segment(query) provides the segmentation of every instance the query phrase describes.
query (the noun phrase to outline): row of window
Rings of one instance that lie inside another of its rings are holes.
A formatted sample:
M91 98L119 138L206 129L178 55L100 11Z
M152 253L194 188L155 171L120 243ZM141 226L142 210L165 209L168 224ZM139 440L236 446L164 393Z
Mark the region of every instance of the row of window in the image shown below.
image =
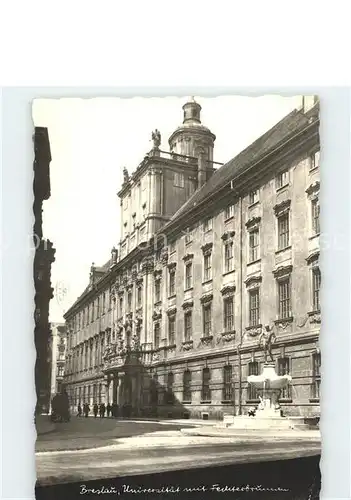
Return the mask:
M320 399L321 365L321 357L319 352L312 353L312 372L311 399ZM76 402L89 400L92 396L94 401L102 402L102 384L90 386L75 388L74 395ZM223 368L222 391L222 398L223 402L231 402L233 398L233 369L232 365L227 365ZM209 368L202 369L202 378L201 401L206 402L211 402L211 372ZM192 374L190 370L186 370L183 374L183 403L191 403L192 399L192 392L191 388ZM165 404L174 404L174 373L168 372L166 379L166 390L164 394ZM285 375L290 373L290 359L286 357L278 358L278 375ZM150 390L152 403L158 403L158 376L154 375L151 384ZM255 387L248 383L247 396L247 401L254 401L258 400L258 396ZM259 362L253 361L248 364L248 375L259 375ZM280 400L288 400L292 399L291 385L280 392Z
M73 321L73 326L74 330L83 328L106 312L111 306L111 302L107 298L107 292L105 292L76 316ZM289 211L277 216L277 245L279 251L290 246L290 221ZM260 258L260 235L258 227L249 230L248 247L248 262L254 262ZM311 210L312 230L315 235L320 234L320 208L319 199L315 197L311 202ZM231 272L234 268L233 241L226 241L224 244L224 273ZM203 281L206 282L212 279L212 252L207 252L203 257ZM192 263L185 264L185 289L191 288L193 284L193 274ZM278 189L289 183L289 171L278 174L276 181L277 190ZM175 270L171 270L169 277L169 296L175 295ZM224 216L225 220L231 219L234 215L234 205L228 205L224 211ZM203 230L206 232L212 229L213 220L210 217L203 222ZM249 193L249 203L254 205L258 200L258 190ZM312 169L319 165L319 152L311 157L310 165ZM161 301L161 296L160 283L155 283L155 301ZM137 308L142 306L141 288L137 290ZM192 242L192 233L189 229L185 236L185 244ZM132 304L131 305L132 298L131 294L127 297L128 303L128 310L131 310ZM175 242L170 242L170 254L174 253L175 249ZM120 300L120 309L123 310L123 297Z
M203 337L210 337L212 334L212 303L202 305L202 331ZM234 327L234 301L232 297L228 299L224 300L224 327L225 331L232 331ZM193 312L189 310L184 313L184 342L187 342L191 340L193 335ZM168 317L168 345L176 345L176 314ZM160 347L161 333L161 326L159 322L154 323L154 348L157 349Z
M234 299L232 297L224 300L224 329L228 332L234 330ZM208 337L212 335L212 303L207 303L202 306L203 327L202 331L203 333L203 337ZM193 335L193 314L192 310L189 310L184 313L184 341L186 342L191 340ZM168 317L168 345L176 345L176 314L175 314ZM161 335L161 327L159 322L154 323L154 345L155 349L158 349L160 345Z
M321 358L320 353L315 352L312 356L312 372L311 399L319 399L320 395L320 388L321 374L320 370L321 364ZM233 398L233 369L232 365L227 365L223 368L222 391L222 398L223 402L231 402ZM211 402L211 372L209 367L202 370L201 402ZM192 392L191 388L192 374L190 370L186 370L183 374L183 403L191 403L192 399ZM174 379L174 373L168 372L166 380L165 402L172 405L174 401L173 389ZM290 359L286 357L278 359L278 375L282 376L290 373ZM247 393L247 401L256 401L259 399L256 389L253 385L248 384ZM280 400L292 400L292 387L289 385L280 392ZM248 368L249 375L259 375L259 363L255 361L249 363ZM156 374L152 379L151 392L154 394L153 401L157 401L158 378Z
M277 282L278 296L278 319L287 319L292 317L291 296L291 275L286 278L282 279ZM260 287L248 291L249 297L249 326L256 326L260 324ZM312 301L313 311L320 311L320 297L321 275L319 267L312 268ZM234 328L234 298L230 297L223 300L223 322L225 331L232 331ZM204 337L210 336L212 329L212 301L202 305L202 332ZM184 313L184 341L191 340L193 332L193 314L191 309ZM175 345L176 314L168 317L168 339L169 345ZM160 331L160 322L154 324L154 343L156 350L159 346L161 334Z
M292 293L291 286L291 276L286 277L286 278L278 280L277 284L278 298L278 319L287 319L292 317L291 297ZM249 291L249 326L257 326L260 322L260 288L256 288ZM314 267L312 270L312 305L313 311L320 311L320 297L321 273L319 267Z
M111 307L111 299L109 300L107 292L104 292L101 296L97 297L92 303L88 305L74 317L69 326L75 331L85 327L91 322L98 318L102 315L106 313Z
M292 316L291 297L292 293L291 286L291 275L277 281L278 309L278 319L287 319ZM260 287L248 291L249 301L249 326L256 326L260 324ZM320 297L321 275L320 270L317 266L312 269L312 307L313 311L320 311ZM234 329L234 297L228 297L223 302L223 315L224 331L230 331ZM212 323L212 302L202 305L202 331L204 337L211 335ZM193 332L193 314L191 310L184 312L184 341L191 340ZM168 318L168 339L169 345L175 345L175 331L176 317L173 315ZM161 336L160 325L157 321L154 327L154 340L155 348L158 348ZM170 274L169 289L169 295L175 295L175 271L171 270ZM155 281L155 302L161 301L161 291L160 280ZM137 307L141 307L142 303L142 286L137 287ZM127 307L128 311L132 311L132 292L129 291L127 297ZM186 287L190 288L192 284L192 272L186 273ZM123 296L119 297L119 314L122 318L124 310ZM188 263L185 269L191 269Z
M277 216L277 250L282 250L290 246L290 220L289 212ZM260 258L260 247L259 228L257 227L248 230L248 262L254 262ZM311 202L312 235L318 235L320 232L320 208L319 199L315 198ZM233 241L229 241L224 243L224 274L233 270ZM204 281L211 279L211 254L204 256L203 269ZM192 235L191 231L188 231L185 236L185 243L187 244L192 241ZM212 225L212 219L207 219L205 223L207 232ZM175 249L174 245L171 245L170 253L174 253ZM186 272L189 265L189 263L186 268Z

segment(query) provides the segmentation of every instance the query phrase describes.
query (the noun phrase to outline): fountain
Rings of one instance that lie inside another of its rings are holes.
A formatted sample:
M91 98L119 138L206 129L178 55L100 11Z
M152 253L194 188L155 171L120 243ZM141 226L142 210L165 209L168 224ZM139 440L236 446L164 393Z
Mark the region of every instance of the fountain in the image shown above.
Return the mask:
M261 375L249 375L247 381L256 389L260 402L254 412L254 415L242 415L238 416L228 415L224 417L222 426L239 429L292 429L298 426L299 428L304 427L303 418L296 417L290 418L282 416L281 408L279 402L279 396L282 389L286 388L291 381L291 375L277 375L271 349L276 337L273 331L266 325L266 331L262 333L259 339L258 345L263 347L264 353L264 363ZM267 361L268 354L270 358L270 362Z

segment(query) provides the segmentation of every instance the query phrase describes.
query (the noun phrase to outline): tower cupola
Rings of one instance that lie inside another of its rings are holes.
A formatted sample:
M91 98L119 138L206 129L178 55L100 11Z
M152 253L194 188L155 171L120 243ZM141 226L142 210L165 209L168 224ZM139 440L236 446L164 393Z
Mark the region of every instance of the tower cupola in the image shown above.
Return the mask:
M188 124L193 123L194 125L199 124L201 124L200 115L202 107L195 101L193 97L192 97L189 102L185 103L183 107L184 115L183 124Z
M170 136L169 141L170 151L175 154L198 158L201 155L206 162L212 163L213 159L213 152L214 142L216 138L214 134L205 126L201 122L201 105L195 101L194 97L191 97L183 106L183 122Z

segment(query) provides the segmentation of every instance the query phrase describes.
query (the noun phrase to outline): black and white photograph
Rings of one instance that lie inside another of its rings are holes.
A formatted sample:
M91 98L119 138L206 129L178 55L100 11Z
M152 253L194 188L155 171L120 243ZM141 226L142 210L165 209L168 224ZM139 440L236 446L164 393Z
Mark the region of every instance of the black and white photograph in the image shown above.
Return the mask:
M321 326L323 234L320 219L320 172L323 166L320 142L320 101L317 95L265 95L258 97L240 95L165 97L37 98L32 104L34 163L34 248L35 323L36 447L36 499L111 498L226 498L275 500L313 500L319 498L321 445L320 423L321 367L320 330Z

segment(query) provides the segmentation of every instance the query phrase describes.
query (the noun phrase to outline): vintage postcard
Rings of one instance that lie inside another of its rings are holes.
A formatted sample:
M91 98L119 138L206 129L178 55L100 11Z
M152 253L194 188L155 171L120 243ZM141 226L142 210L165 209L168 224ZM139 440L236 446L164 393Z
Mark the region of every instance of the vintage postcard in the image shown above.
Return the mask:
M321 323L320 208L320 180L319 97L266 95L261 97L229 96L206 98L201 96L154 98L35 99L33 108L35 162L34 167L35 316L36 370L36 498L123 498L222 498L296 500L319 499L321 439L320 433L321 357L319 340Z

